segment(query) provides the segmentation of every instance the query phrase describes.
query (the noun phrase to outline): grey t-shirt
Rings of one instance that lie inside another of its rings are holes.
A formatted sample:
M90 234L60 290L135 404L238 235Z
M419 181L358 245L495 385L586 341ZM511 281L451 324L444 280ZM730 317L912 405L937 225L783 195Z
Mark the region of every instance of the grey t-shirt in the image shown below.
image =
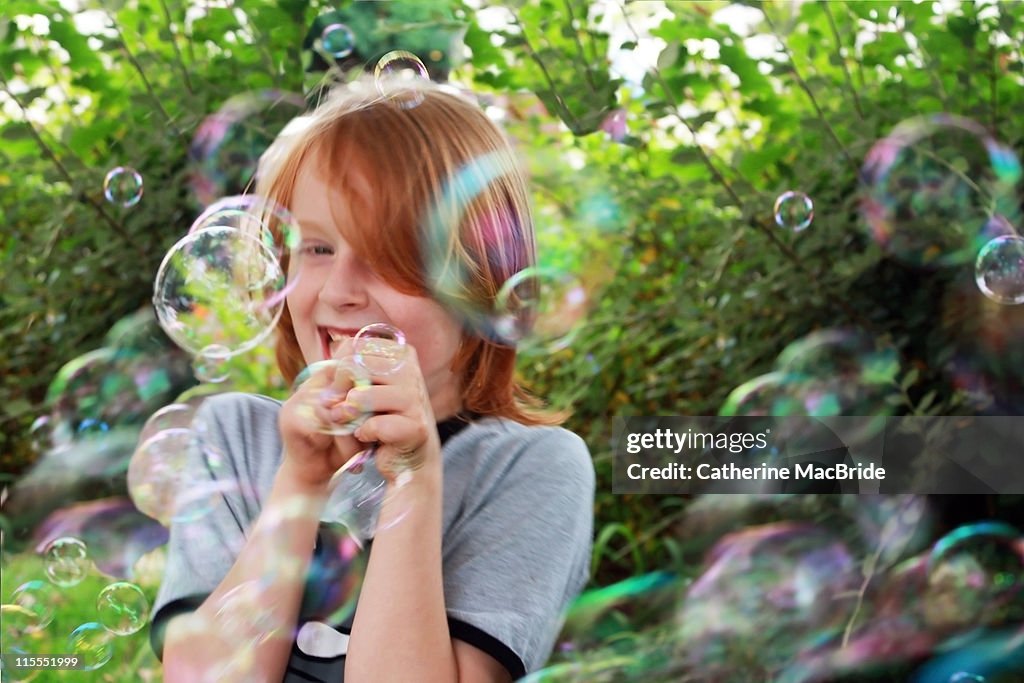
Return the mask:
M510 420L488 417L464 421L453 419L438 424L444 464L443 533L442 546L445 601L451 635L474 645L500 661L515 679L542 666L550 654L562 622L563 610L585 585L589 572L595 475L588 449L579 436L559 427L527 427ZM207 399L194 423L215 456L192 463L195 477L240 484L214 496L210 511L172 523L164 579L154 606L151 639L158 657L162 656L163 634L171 617L195 609L216 588L232 566L271 489L283 452L277 425L280 402L263 396L233 393ZM294 645L284 681L343 681L344 655L316 656ZM345 578L325 571L309 572L298 626L300 643L307 626L326 628L309 609L311 593L331 589ZM333 494L322 517L327 520L347 519L351 528L372 528L372 510L339 510ZM321 525L312 567L337 530L336 525ZM352 614L332 626L335 639L351 631ZM372 540L362 551L372 552Z

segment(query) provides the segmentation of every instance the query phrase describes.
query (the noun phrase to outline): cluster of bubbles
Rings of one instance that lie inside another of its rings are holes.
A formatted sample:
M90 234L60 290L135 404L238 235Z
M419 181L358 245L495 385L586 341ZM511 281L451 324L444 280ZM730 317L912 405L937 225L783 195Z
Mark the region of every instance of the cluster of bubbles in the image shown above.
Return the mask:
M48 635L46 631L53 623L59 612L58 607L66 601L60 590L77 586L91 573L93 565L85 544L76 537L60 537L51 541L43 551L44 570L49 582L37 579L25 582L13 591L8 602L2 605L4 652L14 654L31 654L37 652L37 646ZM145 627L149 614L149 603L141 587L126 581L116 581L101 589L95 601L96 620L80 624L66 637L66 653L80 656L82 670L95 670L104 666L113 656L113 637L133 635ZM30 673L15 680L27 680L35 674Z
M132 167L118 166L109 171L104 178L103 191L105 199L111 204L125 208L130 208L138 204L143 195L143 179L140 173Z
M707 538L716 540L693 577L657 572L584 593L569 609L560 644L550 666L526 678L532 682L577 682L641 680L734 683L763 680L797 683L871 679L888 669L913 682L1013 681L1020 671L1021 634L1014 627L1024 615L1024 534L1002 522L982 522L961 526L932 542L918 533L927 504L918 496L848 496L839 509L856 517L858 523L829 525L785 519ZM755 518L765 514L762 496L742 496ZM860 523L865 514L882 525Z
M992 137L983 126L967 118L945 114L936 114L906 120L873 146L866 157L861 175L866 187L860 209L874 239L893 257L914 266L937 267L973 264L977 285L984 295L1001 304L1024 303L1024 263L1018 227L1021 219L1016 186L1024 175L1015 153Z

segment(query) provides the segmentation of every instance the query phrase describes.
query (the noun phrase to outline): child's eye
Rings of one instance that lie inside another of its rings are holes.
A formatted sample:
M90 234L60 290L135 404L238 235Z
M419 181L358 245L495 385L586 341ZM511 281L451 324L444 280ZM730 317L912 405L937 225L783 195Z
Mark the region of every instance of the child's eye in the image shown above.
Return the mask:
M304 244L301 250L304 255L318 256L331 255L334 251L329 245L313 243L311 244Z

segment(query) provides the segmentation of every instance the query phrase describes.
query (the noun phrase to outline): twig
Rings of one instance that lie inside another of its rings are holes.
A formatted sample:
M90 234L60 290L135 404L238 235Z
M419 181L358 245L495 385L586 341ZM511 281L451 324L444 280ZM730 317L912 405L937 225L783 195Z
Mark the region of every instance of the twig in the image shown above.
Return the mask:
M572 0L564 0L564 4L569 15L571 32L578 49L580 56L585 78L592 92L596 93L597 89L591 77L590 70L587 63L588 59L578 32L573 25L576 21L572 6Z
M827 0L821 2L835 40L837 58L841 65L848 88L852 94L855 108L861 121L865 119L857 91L853 84L851 75L848 68L846 59L842 56L842 45L840 36L838 32L836 24Z
M165 0L160 0L160 4L167 22L168 31L171 35L171 43L176 56L176 60L182 73L183 80L186 88L190 94L195 94L187 71L185 67L180 49L177 42L177 34L172 31L171 27L173 23L170 13Z
M128 46L123 32L113 15L108 12L106 13L118 35L120 42L121 49L125 54L129 62L140 76L147 92L154 103L163 116L169 126L179 138L185 139L184 134L179 130L155 93L141 66Z
M825 125L828 132L840 151L857 173L860 167L847 150L845 146L838 137L835 131L825 116L813 93L801 75L791 52L786 43L779 34L767 11L763 11L765 20L775 36L779 41L792 67L793 74L798 84L808 97L819 118Z
M525 28L520 21L517 15L513 13L513 18L515 23L520 30L523 43L530 57L537 65L540 69L556 102L560 109L561 118L564 120L571 120L571 127L574 132L579 128L578 121L575 116L566 105L556 87L552 78L545 65L533 48L526 35Z

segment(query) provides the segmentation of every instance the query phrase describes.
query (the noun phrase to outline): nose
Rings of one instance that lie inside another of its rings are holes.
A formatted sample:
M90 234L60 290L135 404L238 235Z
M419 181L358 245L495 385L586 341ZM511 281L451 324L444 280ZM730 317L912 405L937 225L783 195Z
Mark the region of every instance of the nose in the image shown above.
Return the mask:
M318 300L327 306L338 309L355 309L365 307L369 300L366 288L368 269L350 250L346 253L335 255L331 268L321 284L318 296Z

